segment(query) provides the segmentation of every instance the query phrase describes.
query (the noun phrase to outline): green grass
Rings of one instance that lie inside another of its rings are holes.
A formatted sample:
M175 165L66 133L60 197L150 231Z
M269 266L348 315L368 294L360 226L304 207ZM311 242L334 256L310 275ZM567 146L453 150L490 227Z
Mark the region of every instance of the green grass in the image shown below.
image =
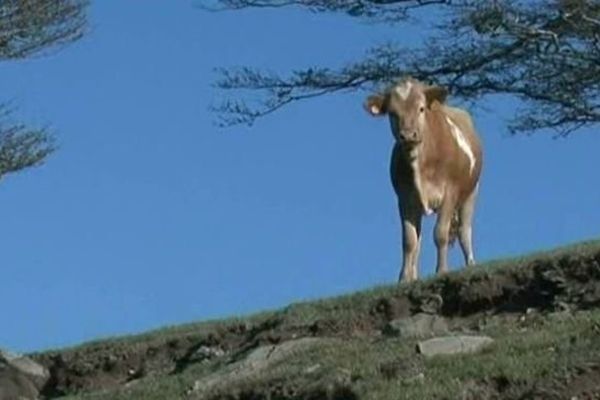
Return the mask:
M336 379L350 381L359 398L378 399L459 399L467 382L484 382L494 378L502 378L524 387L538 381L562 375L570 369L598 359L600 355L600 343L597 330L600 325L600 311L594 310L563 318L544 318L525 330L512 325L503 324L484 332L495 338L495 343L488 349L478 354L468 355L441 356L426 360L414 351L416 341L395 339L379 340L363 338L341 339L327 342L273 366L258 377L241 380L232 386L221 388L222 393L239 391L252 387L267 387L276 382L284 382L288 385L302 388ZM185 396L185 389L192 387L195 380L211 371L214 366L204 365L191 368L180 375L149 378L130 388L115 392L66 397L71 400L146 399L176 399L191 398ZM399 368L392 377L384 375L381 371L383 366L399 362ZM317 372L308 373L309 368L319 364ZM423 380L418 379L420 372L424 376Z

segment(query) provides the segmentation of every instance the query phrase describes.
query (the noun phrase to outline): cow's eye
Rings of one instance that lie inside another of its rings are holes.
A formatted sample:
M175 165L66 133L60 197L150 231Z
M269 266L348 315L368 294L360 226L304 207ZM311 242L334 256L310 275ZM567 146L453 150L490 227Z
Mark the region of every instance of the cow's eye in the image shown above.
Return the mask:
M423 113L425 111L425 107L423 106L421 106L419 110L420 113Z

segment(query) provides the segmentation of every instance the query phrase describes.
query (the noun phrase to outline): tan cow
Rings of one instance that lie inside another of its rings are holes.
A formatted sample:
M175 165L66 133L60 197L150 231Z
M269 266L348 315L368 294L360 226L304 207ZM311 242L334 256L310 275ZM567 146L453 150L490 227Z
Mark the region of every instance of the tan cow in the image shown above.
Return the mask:
M409 281L417 279L418 261L421 239L421 217L436 212L438 216L433 236L437 247L437 274L448 271L447 256L448 246L458 234L466 265L473 265L475 261L472 246L472 219L482 165L482 151L480 142L468 112L445 105L447 92L444 88L426 85L408 77L379 94L369 96L365 104L366 111L375 116L388 115L395 142L391 159L391 178L398 200L402 225L403 247L403 259L400 281Z

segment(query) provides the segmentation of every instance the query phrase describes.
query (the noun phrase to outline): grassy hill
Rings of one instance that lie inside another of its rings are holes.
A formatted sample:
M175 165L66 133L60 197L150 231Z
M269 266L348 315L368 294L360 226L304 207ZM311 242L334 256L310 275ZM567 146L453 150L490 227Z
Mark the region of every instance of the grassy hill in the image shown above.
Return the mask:
M121 399L417 399L600 399L600 242L589 242L525 257L491 262L469 269L407 285L389 285L331 299L290 305L282 310L242 318L185 325L133 336L89 343L73 348L31 355L50 369L52 377L43 393L49 398L110 400ZM475 353L428 357L416 351L416 345L434 335L485 335L494 339L492 344ZM444 333L426 329L415 334L394 330L395 323L414 323L414 315L424 315L442 322Z

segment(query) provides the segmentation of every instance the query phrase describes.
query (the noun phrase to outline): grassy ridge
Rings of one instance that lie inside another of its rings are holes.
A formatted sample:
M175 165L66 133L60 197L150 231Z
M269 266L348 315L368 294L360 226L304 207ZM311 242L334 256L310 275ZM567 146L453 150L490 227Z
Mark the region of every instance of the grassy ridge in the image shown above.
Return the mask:
M469 270L455 272L409 285L390 285L329 299L295 304L282 310L241 318L172 327L140 335L93 342L74 348L35 355L59 376L46 392L47 396L74 399L442 399L485 399L568 398L600 392L600 242L588 242L529 256L491 262ZM436 313L447 319L453 333L485 334L496 340L491 347L478 354L425 358L415 352L416 339L403 339L382 334L387 322L423 311ZM311 346L301 349L255 373L234 375L225 373L260 346L276 346L303 337L322 338ZM224 354L211 358L198 358L198 350L219 348ZM197 386L212 376L222 377L208 392Z

